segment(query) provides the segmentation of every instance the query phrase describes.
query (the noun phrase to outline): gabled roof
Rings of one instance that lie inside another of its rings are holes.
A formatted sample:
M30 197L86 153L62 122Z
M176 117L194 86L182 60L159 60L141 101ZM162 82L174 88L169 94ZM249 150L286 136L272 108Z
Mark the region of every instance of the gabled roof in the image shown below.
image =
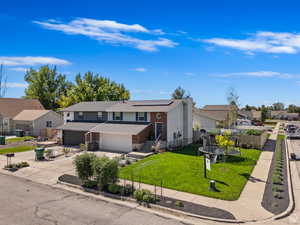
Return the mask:
M197 115L201 116L214 120L218 121L222 121L226 120L227 117L229 112L228 111L216 110L210 110L198 109L194 109L194 113L199 114Z
M142 101L127 101L123 102L113 105L106 110L108 112L167 112L171 110L177 106L183 101L181 100L144 100Z
M235 109L236 107L232 105L205 105L203 108L203 110L215 110L230 111Z
M40 102L38 101L40 100L32 99L28 99L8 98L0 98L0 113L2 116L3 117L13 118L14 117L22 111L25 110L43 110L44 108Z
M140 133L142 131L150 125L148 124L125 124L107 123L103 123L101 124L100 124L90 130L92 132L96 132L108 134L112 134L131 135L136 135Z
M33 121L50 112L52 110L24 110L21 112L13 118L13 120L18 121Z
M61 130L78 131L83 131L87 132L90 131L90 130L100 124L98 123L94 123L78 122L69 122L67 123L56 128L56 129Z
M102 101L86 102L82 102L69 107L61 111L67 112L86 111L86 112L91 111L95 111L118 112L167 112L171 110L176 107L176 106L182 102L182 100L138 100L134 101Z
M61 111L66 112L73 112L84 111L88 112L101 111L105 111L111 106L120 103L120 101L92 101L90 102L81 102L66 108Z

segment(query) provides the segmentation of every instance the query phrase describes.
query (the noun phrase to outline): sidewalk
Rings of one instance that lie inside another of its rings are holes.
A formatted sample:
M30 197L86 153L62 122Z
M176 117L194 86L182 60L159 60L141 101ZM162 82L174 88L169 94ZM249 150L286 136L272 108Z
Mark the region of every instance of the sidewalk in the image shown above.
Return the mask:
M273 152L269 151L262 151L259 159L251 175L252 179L247 182L243 190L239 199L235 201L229 201L211 198L207 197L165 188L162 189L163 195L164 196L172 198L175 198L179 200L188 201L210 207L214 207L228 211L234 215L236 219L241 220L260 220L272 217L274 214L271 213L264 209L261 205L265 188L265 184L267 180L270 167L273 155ZM269 139L276 142L279 129L279 122L273 131L274 132L270 135ZM148 189L154 192L155 187L153 185L145 184L140 184L141 188ZM161 188L156 186L157 193L160 194ZM139 187L139 183L134 182L135 187ZM128 184L132 181L127 181Z
M231 213L239 220L260 220L272 217L274 215L267 211L261 206L265 185L267 179L273 153L269 151L263 151L251 175L252 179L247 182L241 194L240 198L236 201L226 201L207 197L174 190L163 188L163 195L185 201L189 201L210 207L220 208ZM14 173L2 170L0 172L29 179L33 181L54 186L57 182L58 177L65 173L72 175L74 175L75 171L72 163L74 156L65 158L63 157L51 162L38 162L34 161L34 152L26 152L22 153L16 153L19 155L12 162L27 161L31 164L29 168L24 168ZM278 123L269 139L276 140L279 127ZM2 169L6 162L6 157L0 155L0 166ZM145 184L141 184L141 188L149 189L149 190L154 191L154 186ZM161 189L157 187L158 195ZM138 187L137 182L134 186Z

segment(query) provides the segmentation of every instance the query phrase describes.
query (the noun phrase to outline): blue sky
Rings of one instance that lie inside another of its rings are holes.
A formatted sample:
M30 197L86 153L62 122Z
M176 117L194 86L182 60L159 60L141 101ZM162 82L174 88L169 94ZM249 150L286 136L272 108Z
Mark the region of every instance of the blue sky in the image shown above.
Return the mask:
M1 3L0 14L0 63L4 64L8 80L7 97L20 97L24 94L25 83L23 79L25 70L31 67L36 68L44 64L57 65L59 71L66 74L69 80L73 80L75 75L80 72L91 71L109 77L117 82L123 83L130 90L132 99L160 99L169 98L173 90L180 85L189 92L199 106L207 104L226 104L226 91L233 86L240 97L240 103L253 105L270 104L279 100L287 104L300 104L299 94L300 88L299 56L300 52L300 15L298 11L300 3L296 1L196 1L142 1L95 1L42 1L16 1L12 0Z

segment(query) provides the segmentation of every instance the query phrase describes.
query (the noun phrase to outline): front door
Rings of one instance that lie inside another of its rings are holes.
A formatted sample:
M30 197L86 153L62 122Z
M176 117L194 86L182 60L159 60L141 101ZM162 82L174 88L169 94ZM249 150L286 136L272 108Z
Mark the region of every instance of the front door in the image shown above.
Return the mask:
M163 123L155 123L155 138L156 140L159 136L161 139L163 128Z

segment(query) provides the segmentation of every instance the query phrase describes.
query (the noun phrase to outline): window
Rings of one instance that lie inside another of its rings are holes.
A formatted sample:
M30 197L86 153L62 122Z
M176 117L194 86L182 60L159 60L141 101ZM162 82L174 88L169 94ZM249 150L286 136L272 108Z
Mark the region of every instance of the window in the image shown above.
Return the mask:
M78 117L79 119L83 119L83 112L78 112Z
M147 117L146 119L147 116L147 113L145 112L137 112L136 115L136 121L147 121Z
M120 112L114 112L113 115L113 120L122 120L122 113Z
M46 121L46 127L51 128L52 126L52 121Z
M97 116L97 120L104 120L103 116L103 112L98 112Z

